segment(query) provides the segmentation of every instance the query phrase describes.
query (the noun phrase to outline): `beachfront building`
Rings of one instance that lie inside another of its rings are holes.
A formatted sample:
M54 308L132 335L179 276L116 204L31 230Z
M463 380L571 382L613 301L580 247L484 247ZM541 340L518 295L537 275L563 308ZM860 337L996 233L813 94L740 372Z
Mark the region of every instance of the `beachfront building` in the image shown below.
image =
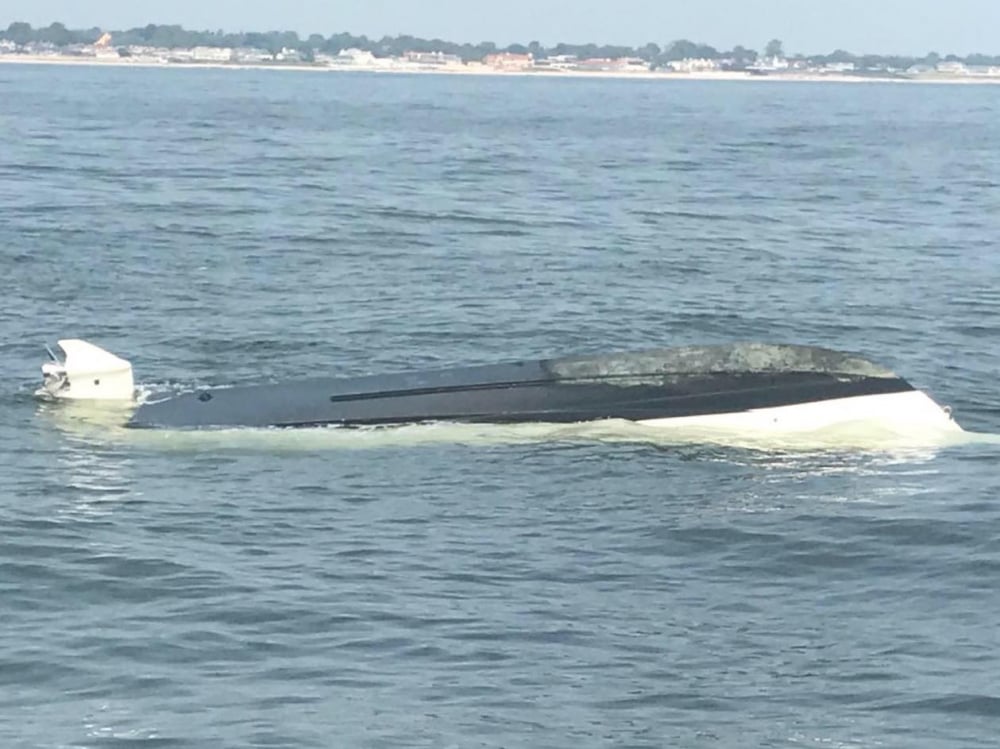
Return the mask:
M974 76L1000 77L1000 66L984 65L966 65L967 75Z
M967 75L969 71L965 64L957 61L947 61L939 63L936 67L937 72L944 74L955 75Z
M168 60L179 62L218 63L231 62L233 54L233 49L221 47L208 47L200 46L192 48L180 48L168 50Z
M431 52L408 51L404 53L403 60L412 65L416 65L422 67L436 67L461 66L463 62L460 56L436 51Z
M329 59L328 64L343 66L349 66L362 67L373 66L377 64L377 59L372 52L355 48L343 49L335 56ZM326 56L321 60L319 55L317 55L317 61L327 62Z
M575 55L554 55L534 61L534 67L543 69L562 70L571 70L576 64L579 58Z
M91 57L95 56L95 50L92 44L69 44L60 49L60 53L68 56L79 57L83 56L87 57Z
M131 45L126 48L129 57L137 61L147 62L168 63L172 51L168 48L137 45Z
M775 56L773 57L763 57L748 67L751 69L761 71L775 72L776 71L786 71L791 67L791 63L786 58Z
M507 52L488 54L483 60L483 64L496 70L514 71L527 70L534 66L534 58L532 54L520 54Z
M377 58L370 52L352 48L342 50L335 55L323 53L316 53L314 59L316 63L330 67L348 68L351 67L369 67L375 65Z
M705 58L689 58L687 59L671 61L667 64L673 72L684 73L712 72L717 71L721 68L721 63L716 60Z
M834 74L845 74L855 72L856 66L854 62L830 62L832 63L827 63L820 68L820 72Z
M229 62L232 58L232 48L210 47L200 46L192 48L192 59L199 62Z
M589 72L612 72L617 73L640 72L646 72L650 69L648 63L638 58L624 57L622 58L593 58L578 60L570 65L567 69Z
M105 32L99 39L92 44L86 43L70 44L61 48L63 54L78 57L86 57L107 60L116 59L120 56L117 50L111 44L111 35Z
M232 61L245 64L251 64L269 62L273 59L269 51L262 49L250 47L237 47L232 50Z
M43 57L54 57L63 55L62 50L51 43L47 42L28 42L21 47L21 51L28 55Z

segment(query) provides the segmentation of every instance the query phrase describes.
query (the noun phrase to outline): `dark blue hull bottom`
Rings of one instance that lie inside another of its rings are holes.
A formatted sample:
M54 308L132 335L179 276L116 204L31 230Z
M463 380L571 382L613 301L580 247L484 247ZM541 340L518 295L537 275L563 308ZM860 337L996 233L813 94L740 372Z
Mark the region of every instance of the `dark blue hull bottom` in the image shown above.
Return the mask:
M647 359L547 360L428 372L343 379L332 378L198 391L138 407L128 426L141 428L309 427L327 425L357 426L446 421L474 423L582 422L606 419L646 420L728 413L843 398L911 391L912 387L900 377L879 371L744 371L742 366L733 371L677 372L649 364Z

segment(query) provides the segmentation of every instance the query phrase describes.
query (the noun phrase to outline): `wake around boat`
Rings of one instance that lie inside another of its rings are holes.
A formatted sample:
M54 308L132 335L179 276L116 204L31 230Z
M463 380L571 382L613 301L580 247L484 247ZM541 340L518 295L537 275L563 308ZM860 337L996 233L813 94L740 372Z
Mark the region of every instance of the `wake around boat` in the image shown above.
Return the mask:
M876 422L900 430L923 427L959 430L949 411L890 370L854 355L816 347L754 343L666 348L639 352L557 358L346 378L324 377L285 382L192 390L175 396L138 398L130 363L84 340L59 340L63 359L48 350L52 360L42 365L43 385L35 394L48 399L129 401L135 403L127 427L170 429L392 425L431 422L500 423L570 423L617 419L658 427L698 427L795 433L817 430L850 422Z

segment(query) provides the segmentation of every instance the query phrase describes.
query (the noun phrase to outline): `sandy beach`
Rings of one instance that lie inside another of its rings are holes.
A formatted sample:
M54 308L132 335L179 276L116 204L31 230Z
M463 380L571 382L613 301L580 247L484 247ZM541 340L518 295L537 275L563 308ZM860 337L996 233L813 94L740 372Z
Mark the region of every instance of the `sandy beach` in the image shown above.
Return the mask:
M678 72L672 71L589 71L539 68L527 70L501 70L479 64L428 66L389 62L378 65L329 65L293 63L258 64L254 63L200 62L165 62L147 59L80 57L46 55L0 54L0 64L81 66L135 68L259 70L325 73L361 73L511 77L582 78L676 81L744 81L777 82L966 84L1000 84L1000 76L931 74L915 76L857 75L837 73L787 72L778 71L759 74L737 71Z

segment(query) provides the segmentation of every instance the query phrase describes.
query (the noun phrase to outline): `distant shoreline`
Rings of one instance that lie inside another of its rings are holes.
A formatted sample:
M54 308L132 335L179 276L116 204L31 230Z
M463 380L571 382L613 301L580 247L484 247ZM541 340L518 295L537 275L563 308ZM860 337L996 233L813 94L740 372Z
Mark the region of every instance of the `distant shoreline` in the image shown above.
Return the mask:
M915 76L855 75L836 73L771 72L762 74L734 71L679 72L673 71L597 71L565 70L499 70L483 66L442 66L438 67L359 65L330 66L295 63L268 64L217 62L162 62L121 58L95 58L41 55L7 54L0 56L0 64L29 65L52 65L126 68L264 70L324 73L366 73L502 77L620 79L673 81L745 81L778 82L959 84L967 85L1000 84L1000 76L985 76L951 75L936 73Z

